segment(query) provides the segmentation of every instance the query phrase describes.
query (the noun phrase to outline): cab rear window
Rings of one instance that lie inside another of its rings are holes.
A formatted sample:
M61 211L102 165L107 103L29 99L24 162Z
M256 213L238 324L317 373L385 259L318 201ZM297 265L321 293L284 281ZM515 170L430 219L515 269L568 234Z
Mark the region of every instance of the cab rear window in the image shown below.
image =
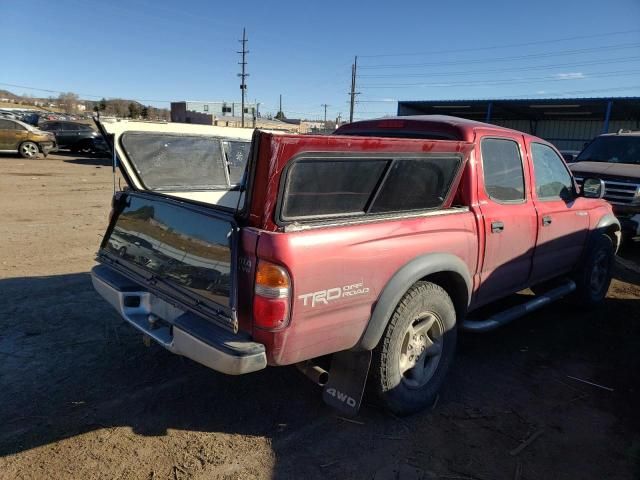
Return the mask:
M377 158L306 157L294 160L287 171L279 219L286 222L305 220L427 210L441 207L448 196L451 186L459 171L462 160L460 156L453 154L439 154L414 157L404 156Z

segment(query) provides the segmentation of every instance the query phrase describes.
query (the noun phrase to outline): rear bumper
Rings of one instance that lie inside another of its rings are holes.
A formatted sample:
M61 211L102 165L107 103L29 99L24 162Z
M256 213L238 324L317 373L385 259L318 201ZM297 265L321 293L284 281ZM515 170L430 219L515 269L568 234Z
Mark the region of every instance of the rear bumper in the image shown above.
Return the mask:
M192 313L180 310L155 296L108 267L103 265L97 265L91 272L93 285L97 292L116 309L127 322L173 353L187 357L212 369L230 375L238 375L260 370L266 367L267 361L264 345L260 344L240 335L235 335L211 323Z

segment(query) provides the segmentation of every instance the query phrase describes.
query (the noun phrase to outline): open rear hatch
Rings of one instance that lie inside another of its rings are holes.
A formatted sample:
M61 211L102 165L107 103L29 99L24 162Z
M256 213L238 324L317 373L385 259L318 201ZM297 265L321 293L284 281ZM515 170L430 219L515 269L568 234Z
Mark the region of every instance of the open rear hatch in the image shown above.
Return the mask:
M130 189L140 191L149 191L235 210L242 201L241 186L251 145L253 130L247 129L173 123L163 123L132 121L115 121L111 122L96 120L96 124L117 154L117 164Z
M97 122L101 131L113 141L119 167L130 189L117 193L114 198L111 220L98 254L99 260L172 304L205 317L232 331L237 332L236 299L236 270L238 230L234 214L244 201L242 185L251 143L252 130L182 124L160 124L122 121L113 123Z

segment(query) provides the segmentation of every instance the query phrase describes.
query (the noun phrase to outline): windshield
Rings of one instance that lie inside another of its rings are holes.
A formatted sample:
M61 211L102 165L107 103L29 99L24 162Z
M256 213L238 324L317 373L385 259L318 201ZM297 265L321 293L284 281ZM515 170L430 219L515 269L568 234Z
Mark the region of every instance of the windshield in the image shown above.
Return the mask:
M216 137L201 135L190 135L171 133L127 132L122 137L121 142L133 166L147 189L161 191L178 189L183 190L229 190L240 184L247 162L250 143L242 140L222 140Z
M585 161L632 164L640 164L640 136L630 136L602 136L598 137L583 150L577 158L578 162Z

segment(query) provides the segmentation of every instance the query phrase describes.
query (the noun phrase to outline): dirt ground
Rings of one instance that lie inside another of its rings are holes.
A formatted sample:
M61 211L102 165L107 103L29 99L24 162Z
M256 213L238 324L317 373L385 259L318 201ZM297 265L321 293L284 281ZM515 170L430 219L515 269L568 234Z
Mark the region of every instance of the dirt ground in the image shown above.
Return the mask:
M637 267L639 244L623 248L626 266L618 266L605 307L591 311L577 310L561 302L491 334L462 336L454 369L432 410L404 419L392 418L367 397L360 416L352 420L343 420L321 402L320 391L293 368L270 369L242 377L227 377L155 347L145 348L140 339L92 289L88 272L106 224L113 185L108 160L59 155L35 161L0 156L0 478L133 479L291 478L418 479L640 479L640 276ZM592 386L569 377L600 384Z

